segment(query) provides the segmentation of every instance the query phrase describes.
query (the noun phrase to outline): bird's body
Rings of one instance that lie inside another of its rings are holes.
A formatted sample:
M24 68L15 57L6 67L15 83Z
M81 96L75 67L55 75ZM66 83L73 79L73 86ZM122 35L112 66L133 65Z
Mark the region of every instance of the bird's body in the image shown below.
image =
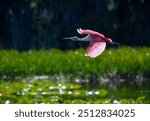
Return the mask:
M115 44L119 44L115 42L111 42L113 41L109 38L106 38L104 35L94 31L88 29L84 30L81 29L77 29L77 32L80 34L87 34L87 36L83 38L79 38L75 36L73 37L68 37L63 39L70 39L74 41L90 41L90 42L87 53L86 52L85 56L90 56L88 57L94 58L101 54L105 49L106 45L106 43Z

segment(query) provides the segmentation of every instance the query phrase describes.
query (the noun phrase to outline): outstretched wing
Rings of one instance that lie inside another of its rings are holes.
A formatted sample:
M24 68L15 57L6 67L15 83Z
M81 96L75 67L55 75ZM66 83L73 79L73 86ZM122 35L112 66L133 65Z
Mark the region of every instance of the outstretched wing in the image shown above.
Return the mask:
M88 29L84 30L83 31L80 27L80 29L77 29L77 32L80 34L85 34L94 35L101 38L105 38L105 36L104 35L94 31Z
M101 54L105 49L106 45L106 43L104 42L91 41L89 46L88 49L88 50L85 56L90 56L88 57L94 58Z

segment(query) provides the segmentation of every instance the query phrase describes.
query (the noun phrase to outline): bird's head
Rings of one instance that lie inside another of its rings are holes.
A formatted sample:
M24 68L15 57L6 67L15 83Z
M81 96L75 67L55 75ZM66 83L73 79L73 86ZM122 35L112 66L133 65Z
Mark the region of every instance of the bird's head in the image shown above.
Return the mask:
M72 36L74 37L67 37L62 39L69 39L75 41L77 41L79 38L76 36Z

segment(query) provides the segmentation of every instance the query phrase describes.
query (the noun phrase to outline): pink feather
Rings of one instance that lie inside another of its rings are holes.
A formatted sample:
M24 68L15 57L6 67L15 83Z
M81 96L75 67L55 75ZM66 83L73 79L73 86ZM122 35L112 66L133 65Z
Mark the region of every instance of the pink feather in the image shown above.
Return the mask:
M90 56L88 57L94 58L101 54L105 49L106 45L106 43L104 42L99 42L91 41L89 46L88 49L88 50L85 56Z
M102 39L106 37L102 34L88 29L85 30L81 29L77 29L77 32L80 34L85 34L94 35Z

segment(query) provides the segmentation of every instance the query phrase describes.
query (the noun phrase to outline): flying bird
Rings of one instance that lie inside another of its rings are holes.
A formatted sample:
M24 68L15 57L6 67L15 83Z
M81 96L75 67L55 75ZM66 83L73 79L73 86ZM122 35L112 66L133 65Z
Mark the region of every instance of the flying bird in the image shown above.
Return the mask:
M88 35L87 36L83 38L78 38L77 36L62 38L65 39L70 39L74 41L90 41L90 43L87 51L85 55L86 56L90 56L88 57L94 58L101 54L105 49L106 45L106 43L115 44L121 45L119 43L115 42L113 42L110 38L106 38L103 34L96 32L92 30L86 29L84 30L80 28L81 29L77 29L77 32L82 35L84 34Z

